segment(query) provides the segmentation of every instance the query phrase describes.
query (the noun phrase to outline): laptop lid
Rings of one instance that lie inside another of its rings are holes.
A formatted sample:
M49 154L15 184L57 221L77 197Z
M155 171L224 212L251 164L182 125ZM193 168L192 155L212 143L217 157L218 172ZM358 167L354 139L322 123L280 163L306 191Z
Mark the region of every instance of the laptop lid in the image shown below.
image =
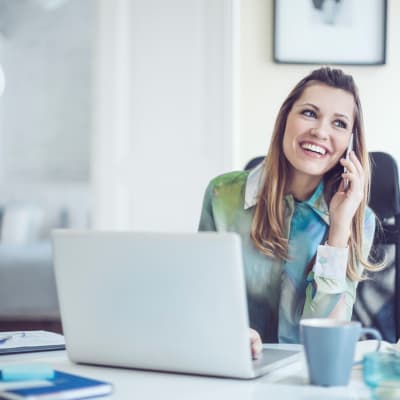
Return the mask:
M55 271L63 327L69 357L76 362L177 372L246 378L254 377L249 341L248 320L240 237L233 233L159 233L74 231L67 230L53 232Z

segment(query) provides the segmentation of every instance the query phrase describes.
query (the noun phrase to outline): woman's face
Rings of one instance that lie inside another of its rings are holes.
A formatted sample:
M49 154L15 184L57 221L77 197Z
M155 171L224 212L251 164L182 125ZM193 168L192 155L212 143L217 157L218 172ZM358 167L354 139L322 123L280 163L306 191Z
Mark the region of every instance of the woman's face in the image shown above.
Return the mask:
M302 175L320 179L327 172L336 165L348 146L354 122L354 113L355 105L353 95L343 90L331 87L321 83L315 83L305 89L302 95L294 104L288 115L283 140L283 151L292 168L292 179Z

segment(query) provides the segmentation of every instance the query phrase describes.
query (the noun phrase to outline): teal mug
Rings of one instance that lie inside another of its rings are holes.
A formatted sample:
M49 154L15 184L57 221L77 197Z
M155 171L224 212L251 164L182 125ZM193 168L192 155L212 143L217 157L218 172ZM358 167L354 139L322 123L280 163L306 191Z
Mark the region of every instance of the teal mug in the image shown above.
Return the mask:
M377 330L370 328L363 328L359 322L355 321L343 321L326 318L314 318L300 320L300 332L301 340L304 346L309 376L311 384L323 386L344 386L348 384L354 362L354 358L356 343L362 335L371 335L378 340L376 350L379 350L382 337Z

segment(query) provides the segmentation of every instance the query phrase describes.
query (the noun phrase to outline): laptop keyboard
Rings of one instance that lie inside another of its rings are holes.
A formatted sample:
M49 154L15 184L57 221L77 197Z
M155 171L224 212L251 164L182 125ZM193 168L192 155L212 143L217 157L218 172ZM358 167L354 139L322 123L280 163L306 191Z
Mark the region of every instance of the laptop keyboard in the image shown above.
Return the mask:
M258 359L252 359L253 367L257 369L264 366L284 359L291 356L299 353L298 351L278 349L264 348L263 350L262 357Z

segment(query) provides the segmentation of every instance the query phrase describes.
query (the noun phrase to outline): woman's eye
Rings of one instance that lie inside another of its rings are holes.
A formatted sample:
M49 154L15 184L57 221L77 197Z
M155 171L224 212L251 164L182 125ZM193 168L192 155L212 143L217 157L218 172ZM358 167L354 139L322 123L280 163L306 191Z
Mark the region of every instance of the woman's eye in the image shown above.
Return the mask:
M315 118L316 116L316 115L315 111L307 109L306 109L302 111L302 114L307 117Z
M345 121L339 120L335 120L334 123L335 126L340 128L342 129L346 129L347 127L347 123L343 122Z

